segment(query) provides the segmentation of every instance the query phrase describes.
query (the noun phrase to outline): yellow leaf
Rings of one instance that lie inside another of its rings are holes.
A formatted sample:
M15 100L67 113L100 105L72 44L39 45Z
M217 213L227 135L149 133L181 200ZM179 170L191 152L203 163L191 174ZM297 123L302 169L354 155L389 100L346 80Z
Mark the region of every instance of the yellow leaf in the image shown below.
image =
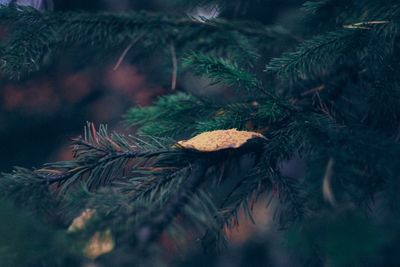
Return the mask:
M104 254L111 252L114 248L114 241L110 230L108 230L104 232L96 232L85 247L83 253L84 251L84 254L87 258L94 259Z
M236 129L231 129L227 130L220 130L205 132L198 135L188 140L184 140L177 143L180 147L187 149L192 149L203 152L212 152L224 149L233 148L238 148L245 144L248 140L256 138L266 138L261 134L256 132L244 131L239 131Z
M76 232L82 230L83 230L87 223L93 216L95 212L95 210L87 209L81 213L81 215L74 219L67 231L70 232Z

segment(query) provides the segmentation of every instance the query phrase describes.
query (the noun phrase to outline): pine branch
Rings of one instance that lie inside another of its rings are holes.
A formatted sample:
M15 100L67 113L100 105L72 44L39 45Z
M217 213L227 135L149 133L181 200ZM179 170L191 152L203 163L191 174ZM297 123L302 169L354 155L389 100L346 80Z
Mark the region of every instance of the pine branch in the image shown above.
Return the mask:
M306 12L313 14L317 13L319 10L330 4L332 4L333 1L329 0L324 0L320 1L308 1L303 4L303 10Z
M136 169L149 165L145 162L158 158L160 160L168 154L177 153L170 149L164 146L158 140L147 141L143 139L125 137L115 134L109 135L105 127L101 125L99 133L95 128L93 124L89 124L85 130L85 137L74 140L74 160L54 163L46 164L40 169L32 170L17 168L10 174L5 173L1 175L0 183L0 187L5 197L23 206L30 207L41 212L48 212L55 208L60 202L59 196L76 189L75 185L84 184L90 191L95 191L104 186L109 186L116 181L120 181L129 180L124 175L132 176L136 176L127 172L127 166L132 166ZM50 186L56 183L56 187Z
M78 182L85 181L89 189L95 189L102 185L106 185L113 181L121 178L129 161L134 160L135 165L138 166L145 164L148 159L157 157L173 152L158 142L152 144L144 140L136 138L128 138L117 134L109 135L105 127L101 126L98 133L93 124L89 124L85 129L85 137L73 140L75 160L45 164L42 168L29 172L29 180L35 183L35 181L46 186L56 183L62 186L62 191L69 189L70 186Z
M172 136L190 135L190 134L213 130L234 128L252 130L261 130L284 119L290 115L293 107L283 104L279 105L276 101L283 101L280 103L286 103L282 100L272 100L269 98L259 98L258 101L246 101L230 104L217 104L205 99L198 98L187 94L180 93L162 97L150 107L140 108L134 108L129 111L126 116L126 120L129 125L135 126L139 126L139 132L150 135L159 136L167 135Z
M140 126L139 133L155 136L169 136L173 137L191 133L195 127L194 123L200 118L206 116L207 118L214 109L213 104L185 93L179 93L162 97L160 97L152 106L143 108L134 108L128 111L125 117L127 124L131 126Z
M158 239L160 235L163 231L171 222L174 217L179 214L183 207L189 200L191 196L204 180L204 176L206 172L208 166L204 163L199 163L192 168L191 173L187 179L182 185L179 192L174 196L166 202L164 210L155 218L150 221L150 223L146 223L142 228L138 230L139 245L142 249L147 247L149 243L153 242Z
M247 103L249 102L229 104L221 107L216 111L214 115L206 119L199 120L196 125L196 130L199 132L222 129L229 129L234 128L246 130L258 130L262 131L269 127L290 116L290 112L288 112L286 108L283 108L269 99L260 98L257 102Z
M305 79L326 72L329 67L351 55L355 55L354 51L360 51L364 34L363 30L356 30L344 29L318 36L301 44L296 51L285 53L279 58L272 59L266 67L266 71L277 73L280 77L290 79L296 81L301 79Z
M52 210L57 207L58 202L54 198L52 192L48 186L42 182L44 180L40 176L31 170L23 168L15 168L12 173L2 173L0 177L0 190L2 193L1 199L16 203L19 206L36 212L39 214L43 214L47 215Z
M181 47L191 42L194 35L198 39L212 37L214 32L237 32L241 33L240 37L252 38L261 36L267 38L275 38L287 34L274 29L263 28L259 30L255 30L244 23L232 23L220 19L212 21L202 22L196 21L186 17L175 17L141 12L129 14L87 14L82 12L66 13L40 12L32 8L20 7L16 8L3 6L0 10L0 18L5 25L11 26L13 30L2 46L0 57L2 61L1 70L12 75L18 75L35 70L41 66L46 55L54 50L73 46L81 48L86 47L108 48L124 46L139 36L143 36L141 44L148 49L167 47L173 39L176 47ZM232 39L233 44L243 40ZM103 50L98 48L99 53ZM25 25L29 25L28 30ZM149 32L154 33L149 36Z
M256 90L262 88L261 82L249 72L242 69L236 64L223 59L213 57L200 53L193 52L188 54L187 54L183 61L184 66L191 68L197 75L207 76L217 83L221 83L232 86L234 85L247 90Z

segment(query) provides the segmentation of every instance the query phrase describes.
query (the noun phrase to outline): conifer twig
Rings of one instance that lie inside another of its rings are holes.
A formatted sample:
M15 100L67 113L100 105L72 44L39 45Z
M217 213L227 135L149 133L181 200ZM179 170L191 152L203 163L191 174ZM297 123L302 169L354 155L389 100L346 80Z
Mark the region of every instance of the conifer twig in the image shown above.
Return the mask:
M119 68L126 56L135 43L143 36L140 35L138 36L130 42L130 44L126 47L121 55L117 61L113 69L115 71Z
M125 159L134 158L150 158L155 157L161 154L172 152L169 150L158 150L160 151L146 152L128 151L110 154L102 159L92 164L87 166L83 166L80 168L74 168L70 170L57 174L48 175L43 173L48 173L54 170L43 168L35 171L38 175L44 179L43 183L51 184L64 181L78 173L84 174L91 171L97 167L105 163L121 158L127 158Z
M333 206L337 205L336 204L336 202L332 189L331 181L333 173L333 169L335 162L333 158L331 157L328 162L326 168L325 174L323 180L323 185L322 190L324 199Z
M200 185L204 179L204 176L206 172L208 167L207 163L202 161L194 165L188 178L185 180L178 193L169 200L166 204L161 214L157 216L149 223L143 226L138 230L139 246L141 248L145 248L152 242L156 241L167 226L168 226L175 216L179 214L183 207L188 201L191 196Z
M171 57L172 63L172 71L171 86L171 90L174 91L176 89L177 79L178 65L176 53L175 47L173 43L171 43L170 48Z

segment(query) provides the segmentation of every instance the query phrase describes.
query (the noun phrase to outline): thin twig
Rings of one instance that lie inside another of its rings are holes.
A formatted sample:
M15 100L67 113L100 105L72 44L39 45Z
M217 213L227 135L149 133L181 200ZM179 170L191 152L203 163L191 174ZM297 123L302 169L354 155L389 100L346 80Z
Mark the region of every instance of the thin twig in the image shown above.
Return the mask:
M173 43L171 43L170 48L171 57L172 63L172 72L171 89L173 92L176 88L177 80L178 64L177 60L175 47Z
M337 205L336 204L336 201L333 192L331 182L332 177L333 173L333 169L335 162L333 158L331 157L328 162L326 168L325 174L323 179L323 183L322 190L324 199L333 206Z
M301 93L301 96L307 96L307 95L315 93L321 91L325 89L325 85L320 85L320 86L307 90Z
M119 58L113 69L115 71L119 68L126 56L135 43L141 38L141 34L131 41L131 42L124 50L120 57Z
M367 21L365 22L361 22L352 24L344 25L343 24L343 28L352 29L370 29L372 28L367 26L374 25L378 25L387 24L391 22L389 21Z

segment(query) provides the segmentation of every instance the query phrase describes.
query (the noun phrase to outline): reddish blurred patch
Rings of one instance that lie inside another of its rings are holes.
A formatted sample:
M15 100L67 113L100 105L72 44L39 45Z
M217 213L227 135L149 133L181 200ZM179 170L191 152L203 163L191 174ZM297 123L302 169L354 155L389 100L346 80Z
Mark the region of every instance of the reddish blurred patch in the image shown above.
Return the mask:
M231 243L235 245L242 245L252 237L260 232L264 232L269 229L272 225L272 216L270 207L267 209L265 204L266 200L260 199L254 203L254 206L252 210L252 217L254 220L254 222L249 218L245 212L241 209L238 215L238 225L232 229L224 228L224 231L228 238Z
M2 97L2 102L4 110L10 111L16 109L21 109L31 110L33 113L53 111L53 110L57 109L60 104L60 98L53 89L49 81L32 81L25 83L23 87L12 84L6 85Z
M145 106L151 104L154 98L167 92L160 87L149 84L144 74L139 72L135 66L128 64L123 64L117 69L113 71L113 65L96 66L75 71L68 70L65 64L45 73L35 74L31 80L21 81L8 81L2 79L2 90L0 90L0 121L4 122L0 134L25 131L29 136L29 129L23 124L16 123L16 121L32 122L29 127L35 127L34 123L38 122L42 125L46 125L43 129L43 133L36 132L36 136L45 139L41 143L48 143L52 137L57 145L49 155L39 155L40 147L34 148L35 144L31 145L31 149L38 150L38 158L34 162L42 158L39 162L70 159L71 155L68 146L68 137L74 137L80 134L85 121L108 124L114 130L122 119L122 115L130 108L136 105ZM68 129L68 132L57 132L57 136L49 136L46 132L46 128ZM7 141L16 148L20 142L16 139ZM14 158L9 159L10 163L18 161L19 156L17 152ZM64 140L63 144L60 144L60 140ZM36 143L37 139L31 141ZM24 153L23 148L20 153Z
M165 90L160 87L156 87L152 86L147 83L144 75L139 73L135 67L131 65L125 64L121 64L115 71L111 65L107 70L104 79L104 85L117 91L123 95L128 97L132 99L135 104L142 106L149 105L153 100L155 95L160 95L166 93Z
M70 103L75 103L81 100L85 97L89 95L94 86L92 78L91 79L92 74L87 71L83 71L76 73L69 74L62 80L63 90L60 91L62 95L65 100Z

